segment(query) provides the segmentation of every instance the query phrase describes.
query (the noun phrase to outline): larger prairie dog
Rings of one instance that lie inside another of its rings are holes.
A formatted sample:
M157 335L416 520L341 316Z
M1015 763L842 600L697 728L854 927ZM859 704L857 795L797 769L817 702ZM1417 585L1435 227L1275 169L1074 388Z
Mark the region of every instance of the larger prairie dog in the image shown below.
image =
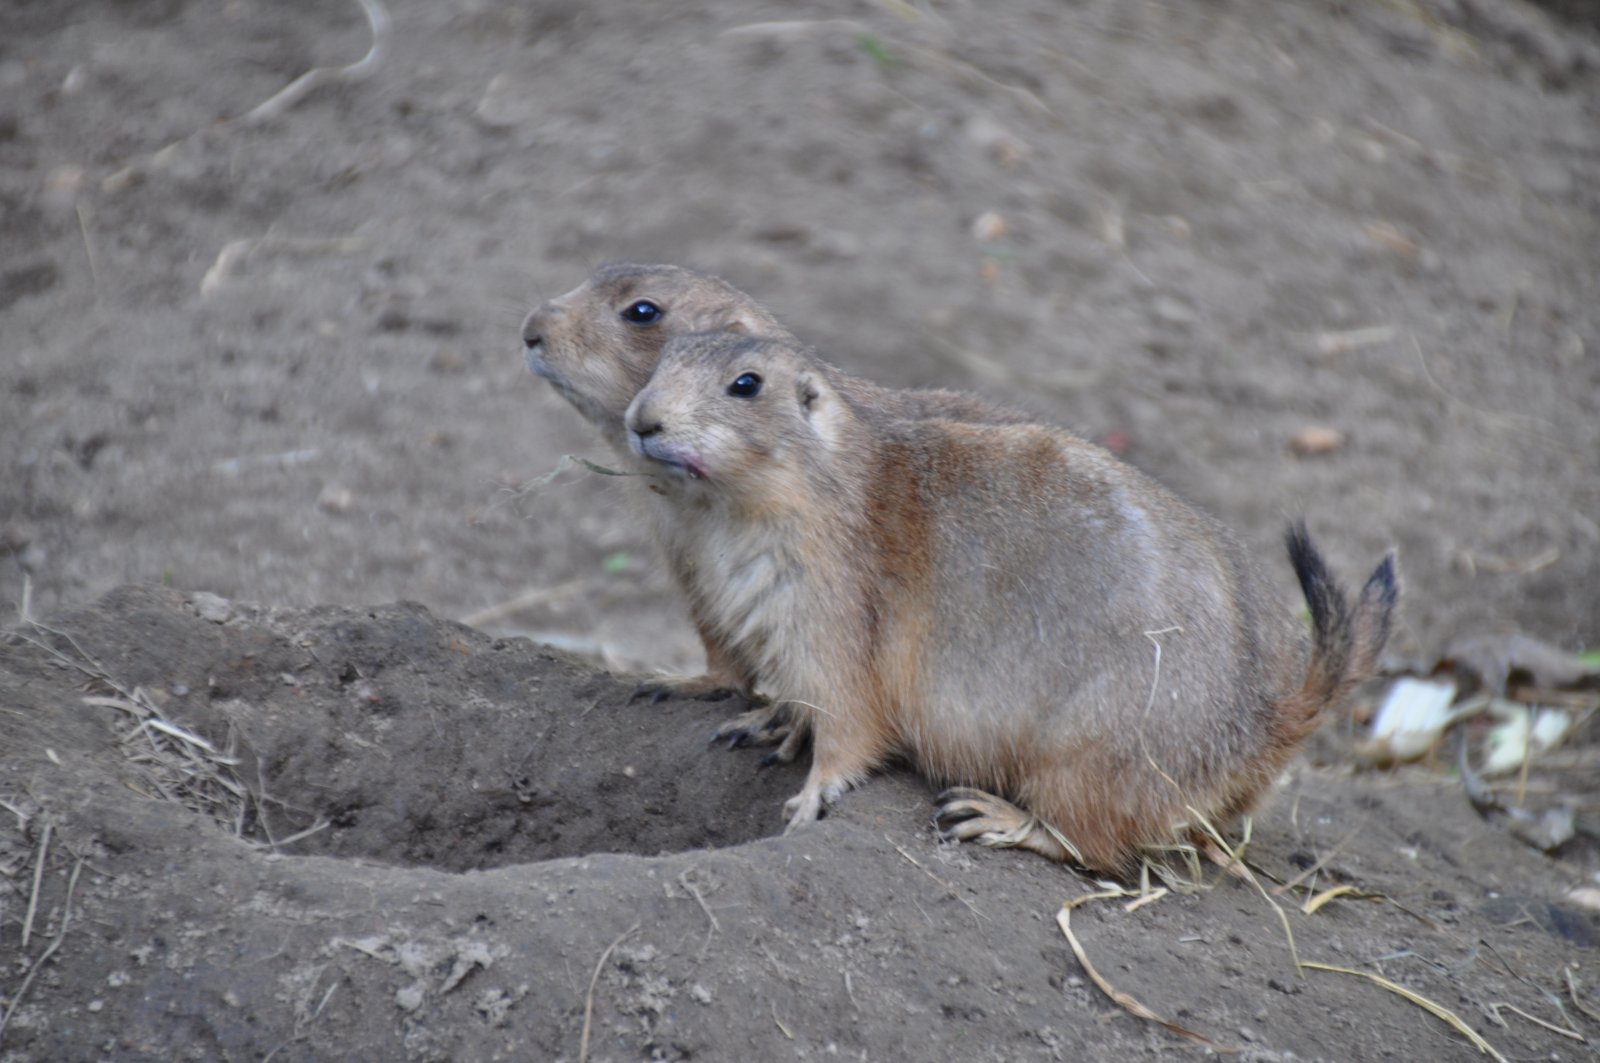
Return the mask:
M1312 612L1313 645L1267 589L1246 554L1224 529L1136 470L1064 430L1031 424L986 425L904 418L863 399L835 369L792 342L722 334L681 336L665 344L655 374L626 412L632 448L664 473L668 500L679 513L669 548L685 557L703 620L731 658L775 696L809 706L815 754L805 786L787 805L790 829L803 825L893 755L905 755L927 776L961 787L942 797L941 819L953 837L1028 849L1097 869L1122 870L1136 850L1197 828L1197 814L1219 824L1252 807L1323 712L1371 670L1386 638L1397 593L1392 558L1384 559L1351 609L1301 527L1290 531L1290 554Z
M575 289L534 309L524 321L522 331L530 371L548 380L617 451L632 460L622 416L653 373L663 344L674 335L721 330L791 340L790 331L750 296L717 278L672 265L617 264L600 268ZM668 561L676 582L686 591L692 618L704 644L708 667L705 676L654 681L640 688L646 692L709 696L730 690L753 696L755 679L725 649L703 618L701 604L693 590L692 559L674 546L680 537L663 532ZM955 392L890 389L836 372L837 387L865 402L906 417L936 417L995 423L1028 421L1028 414ZM739 718L717 732L736 741L783 735L782 730L765 730L768 717L760 713ZM657 508L658 520L673 520L672 510Z

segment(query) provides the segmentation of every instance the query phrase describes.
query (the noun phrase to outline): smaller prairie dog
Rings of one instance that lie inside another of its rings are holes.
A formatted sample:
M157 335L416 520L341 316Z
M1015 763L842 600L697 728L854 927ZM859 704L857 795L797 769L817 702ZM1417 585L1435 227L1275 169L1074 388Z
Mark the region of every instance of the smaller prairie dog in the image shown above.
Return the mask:
M728 331L789 340L792 333L750 296L717 278L672 265L617 264L600 268L575 289L534 309L521 327L530 371L545 379L622 454L633 460L623 419L630 403L653 374L663 344L673 336L699 332ZM698 677L658 680L641 685L641 692L706 697L733 690L753 698L755 677L741 669L704 620L685 552L675 547L681 538L662 529L669 565L677 583L686 591L691 615L707 652L707 674ZM1028 414L958 393L934 390L895 390L837 373L837 386L865 402L906 417L935 417L991 423L1023 422ZM759 711L734 718L716 733L735 742L768 741L785 736L768 712ZM657 508L657 521L673 521L673 510Z
M940 820L953 838L1023 848L1097 869L1123 871L1138 849L1198 830L1197 815L1219 825L1252 808L1326 708L1370 672L1385 641L1397 592L1392 558L1385 558L1350 609L1302 528L1291 529L1288 548L1313 616L1312 647L1228 532L1131 467L1065 431L1033 424L981 424L905 419L865 398L835 369L794 343L724 334L678 336L664 345L655 374L626 412L633 451L665 472L666 499L678 512L667 549L683 556L703 622L737 666L776 697L807 706L815 753L806 785L786 806L790 829L804 825L889 758L904 754L926 775L960 787L941 796Z

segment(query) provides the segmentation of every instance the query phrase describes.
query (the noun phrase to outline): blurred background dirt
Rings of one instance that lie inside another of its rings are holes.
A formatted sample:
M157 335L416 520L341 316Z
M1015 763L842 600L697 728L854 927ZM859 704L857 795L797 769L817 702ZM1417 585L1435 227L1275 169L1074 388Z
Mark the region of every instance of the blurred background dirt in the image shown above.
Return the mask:
M357 3L20 3L0 12L0 460L0 596L16 603L27 573L37 608L84 601L123 581L159 581L279 604L412 600L464 617L543 589L540 605L495 616L495 629L542 634L631 667L690 666L696 647L621 484L577 473L523 492L567 452L605 458L605 448L520 361L519 317L608 259L668 260L722 273L848 367L894 384L956 386L1019 403L1110 445L1259 544L1294 595L1278 541L1286 518L1304 514L1341 571L1359 573L1397 544L1409 590L1400 647L1427 652L1459 628L1509 623L1575 649L1600 640L1600 321L1597 38L1591 16L1511 2L1306 4L1204 3L698 5L399 3L373 76L322 87L266 123L233 122L311 67L357 62L372 39Z

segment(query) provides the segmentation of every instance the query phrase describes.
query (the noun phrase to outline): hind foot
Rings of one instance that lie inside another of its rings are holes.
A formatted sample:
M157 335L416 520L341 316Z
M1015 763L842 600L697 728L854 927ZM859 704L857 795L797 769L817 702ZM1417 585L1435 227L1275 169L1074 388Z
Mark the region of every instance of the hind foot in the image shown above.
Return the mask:
M711 736L711 743L726 741L730 749L752 746L777 745L786 741L796 726L795 714L789 703L780 702L756 707L731 718L719 726Z
M809 718L801 714L794 719L781 743L777 749L763 757L758 766L764 768L776 764L793 762L805 747L811 735L811 726Z
M1058 862L1082 862L1081 856L1064 836L1026 810L1003 799L976 789L957 787L946 790L935 799L939 806L934 818L943 839L950 841L971 841L990 847L1027 849Z

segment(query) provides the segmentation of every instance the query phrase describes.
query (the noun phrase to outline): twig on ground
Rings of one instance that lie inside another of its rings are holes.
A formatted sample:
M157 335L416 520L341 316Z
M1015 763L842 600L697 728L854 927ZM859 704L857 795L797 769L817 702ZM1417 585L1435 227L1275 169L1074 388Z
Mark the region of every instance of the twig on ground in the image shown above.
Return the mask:
M26 911L21 938L21 946L25 951L30 941L31 932L37 908L53 825L47 820L42 829L29 902Z
M89 211L87 204L80 200L76 204L76 213L91 275L92 289L92 295L98 297L100 285L100 280L94 246L89 230L89 223L88 219Z
M1128 896L1128 891L1117 889L1090 894L1064 902L1055 919L1083 970L1103 993L1131 1015L1158 1024L1173 1033L1194 1040L1219 1052L1232 1052L1237 1050L1220 1044L1197 1032L1163 1018L1130 995L1113 987L1098 971L1090 961L1085 950L1071 929L1070 914L1072 909L1095 900Z
M1573 1005L1583 1014L1596 1022L1600 1022L1600 1013L1591 1008L1578 997L1578 986L1572 971L1572 966L1564 966L1564 976Z
M568 597L581 591L592 582L587 578L579 578L549 587L530 588L507 600L461 617L459 622L470 627L480 627L494 623L524 610L543 605Z
M679 883L697 902L709 921L708 933L697 957L697 962L703 959L715 935L719 932L720 928L718 921L697 886L689 880L689 875L693 868L680 873L677 877Z
M377 0L357 0L367 20L372 37L369 49L359 61L342 67L318 67L306 72L269 98L242 115L212 125L183 137L146 156L136 159L103 180L102 188L112 190L126 186L136 180L152 167L164 164L183 146L206 132L225 131L235 126L254 126L273 119L289 109L317 88L335 82L358 82L371 76L381 66L392 23L386 8Z
M358 82L371 76L381 64L385 45L390 32L391 22L386 9L376 0L357 0L368 21L372 39L368 52L358 61L343 67L318 67L306 72L274 95L237 119L238 123L252 125L272 119L294 106L303 98L322 85L337 82Z
M350 254L364 247L365 237L359 234L329 238L280 236L269 232L262 236L231 240L225 244L200 282L199 293L204 296L215 290L240 272L245 263L260 253L281 252L307 258L312 256Z
M636 923L607 946L596 963L587 991L584 1010L584 1019L580 1044L579 1063L587 1063L593 1010L595 988L606 961L614 950L629 936L639 929L642 924Z
M80 858L74 865L68 884L60 929L51 943L31 965L25 978L12 998L9 1006L0 1020L0 1044L3 1044L4 1031L23 1001L34 979L60 946L70 926L71 904L76 884L84 861Z

